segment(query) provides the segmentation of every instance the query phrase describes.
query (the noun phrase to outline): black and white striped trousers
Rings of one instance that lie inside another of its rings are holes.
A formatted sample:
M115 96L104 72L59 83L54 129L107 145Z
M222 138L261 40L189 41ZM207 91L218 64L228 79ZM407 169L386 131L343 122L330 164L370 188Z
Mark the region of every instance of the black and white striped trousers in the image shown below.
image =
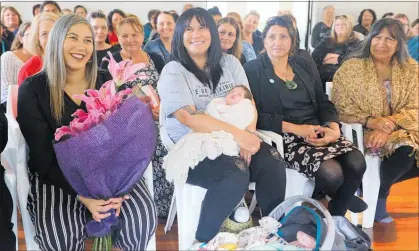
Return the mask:
M29 194L27 207L36 231L35 241L38 243L41 250L85 250L84 240L88 238L86 233L85 226L87 222L87 217L90 213L87 208L78 201L75 196L70 195L66 193L61 189L52 185L42 184L36 175L32 175L31 180L31 188ZM154 203L146 186L144 179L140 180L129 195L130 199L126 201L122 204L120 218L120 229L116 243L113 243L114 247L124 250L145 250L149 240L155 232L157 224L157 215Z

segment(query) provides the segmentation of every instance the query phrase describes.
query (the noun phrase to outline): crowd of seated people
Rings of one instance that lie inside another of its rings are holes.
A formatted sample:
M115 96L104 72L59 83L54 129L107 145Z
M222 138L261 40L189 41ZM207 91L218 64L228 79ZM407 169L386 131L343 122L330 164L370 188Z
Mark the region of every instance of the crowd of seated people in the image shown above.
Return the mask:
M18 85L17 120L28 147L30 187L28 206L35 229L35 241L42 250L84 249L86 214L99 221L107 217L106 211L112 208L120 212L122 227L115 238L114 246L123 250L144 250L158 223L158 217L167 218L175 186L166 179L163 164L168 152L157 133L157 146L152 159L154 189L152 198L142 178L128 196L102 201L79 196L66 180L57 162L52 143L56 128L70 123L72 113L78 109L87 109L85 104L71 97L76 94L82 94L88 89L98 89L111 78L108 69L110 56L117 62L128 60L145 66L135 74L136 78L124 84L122 89L148 85L156 90L158 101L151 111L158 131L160 111L164 111L167 136L176 144L190 132L205 133L223 131L232 135L239 148L238 156L221 155L214 159L206 158L188 171L186 183L207 189L195 235L195 242L209 242L246 193L250 182L256 182L257 200L264 217L285 199L285 189L288 182L285 171L290 168L315 181L314 198L323 200L332 215L343 216L348 212L362 212L369 206L354 193L360 188L366 167L365 158L353 142L342 135L340 122L363 124L364 142L367 153L381 157L380 187L375 220L384 223L393 221L386 208L391 186L397 182L419 176L418 93L418 68L419 20L411 22L405 14L386 13L380 20L372 9L362 10L355 25L348 15L335 16L335 7L324 6L322 20L314 26L311 38L312 53L301 49L296 17L286 10L281 10L262 25L260 13L252 11L242 16L238 12L222 13L216 6L207 10L186 3L182 11L150 9L144 23L135 15L115 8L107 14L78 5L71 9L62 9L56 1L45 1L32 7L33 19L25 21L14 7L1 7L1 90L0 145L2 150L8 140L3 134L9 86ZM223 97L236 86L242 86L252 91L250 99L256 116L248 128L240 129L207 114L205 109L213 99ZM12 249L14 241L10 219L11 202L2 176L0 182L0 232L0 243ZM268 130L281 135L284 140L284 156L258 138L256 130ZM333 82L333 93L331 101L325 93L325 82ZM73 57L73 51L83 51L81 59ZM51 215L65 215L61 219Z

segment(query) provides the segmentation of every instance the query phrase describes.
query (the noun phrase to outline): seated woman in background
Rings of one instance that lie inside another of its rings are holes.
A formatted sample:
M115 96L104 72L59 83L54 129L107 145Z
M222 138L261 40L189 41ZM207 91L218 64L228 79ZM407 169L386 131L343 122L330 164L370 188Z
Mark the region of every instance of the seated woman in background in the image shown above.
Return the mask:
M334 17L335 15L335 9L332 5L328 5L323 8L322 15L322 21L316 24L313 29L312 31L311 40L311 45L314 49L323 39L327 39L330 35Z
M414 33L410 26L410 22L408 17L404 14L396 14L393 18L400 21L402 24L406 35L407 45L406 43L410 56L418 62L419 62L419 37L418 35L414 35Z
M95 45L96 49L97 61L99 67L101 63L103 58L107 56L107 52L109 51L112 53L119 51L121 49L117 46L113 46L107 43L106 42L106 38L109 31L106 17L101 11L90 12L87 18L88 21L92 27L95 33Z
M143 69L139 70L136 75L144 74L148 77L146 79L138 78L124 85L128 87L132 88L138 85L151 85L155 90L157 87L157 82L159 79L159 75L164 65L164 62L160 55L153 53L148 53L142 50L141 47L144 37L143 27L136 16L130 16L120 21L117 26L116 30L121 47L121 51L112 54L114 59L118 62L131 59L134 65L142 63L146 65ZM173 185L166 180L164 171L162 168L163 158L167 153L161 142L160 138L158 135L157 148L152 160L153 169L154 189L155 202L157 207L159 217L167 217L170 206L170 203L173 192ZM160 106L157 105L152 108L154 118L158 127ZM109 62L105 60L103 60L100 68L107 70Z
M33 55L21 68L18 75L18 84L21 85L24 80L28 77L33 75L41 71L43 64L43 56L46 49L49 34L54 24L60 17L52 12L42 12L33 19L29 33L27 50Z
M340 66L344 58L357 48L360 44L360 41L354 37L352 30L352 25L348 19L344 16L339 16L335 18L332 27L332 32L330 37L321 41L318 45L313 51L312 56L316 64L323 84L330 81L333 81L333 77L335 73Z
M258 201L263 215L267 215L280 203L284 200L286 183L286 164L276 149L263 142L254 134L256 130L256 116L249 127L243 130L203 113L207 106L213 99L225 97L229 90L238 85L244 85L248 88L248 82L244 71L238 59L231 55L223 54L221 48L215 21L209 12L201 8L193 8L186 11L180 16L176 25L173 43L173 60L164 67L158 84L158 88L166 118L165 128L170 138L176 143L192 130L199 133L209 133L223 130L232 134L240 149L240 157L222 155L214 160L205 159L188 172L187 183L207 189L203 202L195 237L198 242L208 242L217 234L223 222L232 212L243 197L251 180L255 182L258 196Z
M328 96L324 93L316 67L312 59L295 55L296 49L296 32L291 21L288 17L282 16L269 19L263 32L264 45L266 52L244 66L256 104L258 115L257 128L274 132L283 135L285 159L292 167L309 178L315 178L317 190L324 192L332 198L328 205L329 210L332 215L344 216L348 209L353 212L359 212L366 209L366 204L354 194L360 185L366 168L364 156L346 139L341 134L338 115L333 103L328 100Z
M24 22L20 27L16 35L11 47L11 51L6 52L1 55L1 69L0 73L1 81L1 103L7 102L8 90L9 85L17 85L18 77L19 72L24 63L29 60L32 55L27 49L28 43L28 38L31 22Z
M246 59L246 61L250 61L251 60L256 59L256 54L251 44L247 41L243 39L243 22L241 16L236 12L231 12L227 14L227 17L230 17L234 19L238 25L240 30L241 39L242 45L242 50L243 54Z
M7 6L2 8L1 13L1 22L4 26L5 28L4 33L4 39L6 39L11 45L13 42L16 34L19 28L22 23L21 15L19 13L14 7L10 6Z
M110 45L114 46L119 44L118 37L116 33L116 29L118 22L122 20L124 18L126 18L126 14L121 10L117 9L113 9L115 10L110 11L107 17L108 27L109 31L107 35L107 41L108 41Z
M242 65L246 63L246 59L242 52L241 35L239 26L233 18L226 17L219 20L217 24L217 27L222 50L226 53L234 56L240 61Z
M79 109L86 110L86 104L71 97L77 94L84 94L87 89L98 89L110 78L109 74L97 70L93 31L86 19L77 15L70 14L64 16L58 20L55 27L51 32L45 54L43 71L26 79L19 90L18 107L18 122L29 149L30 188L27 206L32 218L35 229L35 241L39 246L41 250L85 250L84 240L87 239L86 228L87 221L90 217L99 222L110 215L105 213L111 208L117 210L120 223L120 230L116 232L114 246L123 250L145 250L150 237L155 232L157 221L154 204L144 180L139 181L127 197L117 198L110 198L106 201L77 196L76 192L67 181L58 164L53 147L54 134L57 128L69 124L72 120L72 114ZM80 53L81 57L74 57L74 53Z
M159 12L155 15L154 22L159 36L160 37L148 42L144 47L144 51L148 53L154 53L160 55L164 62L165 63L169 62L170 60L171 45L173 37L175 24L176 23L174 17L170 12L165 11Z
M363 10L362 10L358 18L358 23L357 25L353 27L353 30L362 34L365 36L367 36L370 31L371 27L375 22L377 20L376 15L376 13L371 9L365 9Z
M391 187L395 182L419 175L419 169L415 167L419 160L418 109L418 64L408 54L405 44L405 36L401 23L393 19L380 19L373 27L371 33L358 50L345 61L336 73L334 78L332 99L335 104L342 122L359 123L364 126L364 143L368 153L383 157L380 170L381 183L375 218L376 221L385 222L393 221L386 211L386 201Z
M245 16L243 26L244 24L243 31L243 39L249 42L252 46L257 56L263 49L263 42L261 37L257 35L256 30L257 30L260 19L260 15L259 13L255 11L251 11L250 13Z

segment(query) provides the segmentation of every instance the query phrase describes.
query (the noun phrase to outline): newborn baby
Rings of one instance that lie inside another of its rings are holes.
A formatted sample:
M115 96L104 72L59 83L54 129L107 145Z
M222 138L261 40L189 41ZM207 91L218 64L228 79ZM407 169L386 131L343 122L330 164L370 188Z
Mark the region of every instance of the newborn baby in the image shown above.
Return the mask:
M230 156L239 156L239 148L232 135L224 131L215 131L210 133L201 133L191 132L178 141L170 151L164 160L163 167L166 171L166 179L170 181L179 181L184 182L186 181L189 168L194 168L198 163L206 158L213 160L222 154ZM223 98L214 98L208 105L206 111L207 114L227 123L231 124L243 130L249 126L255 117L255 109L252 103L252 95L249 89L243 85L238 85L229 91L229 93Z

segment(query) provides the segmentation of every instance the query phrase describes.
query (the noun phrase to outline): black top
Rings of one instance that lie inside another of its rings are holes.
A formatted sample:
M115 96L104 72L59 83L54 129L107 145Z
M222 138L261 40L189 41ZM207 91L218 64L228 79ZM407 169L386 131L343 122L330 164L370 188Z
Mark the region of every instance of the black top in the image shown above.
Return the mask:
M8 141L8 122L4 112L1 108L0 111L0 153L2 153L2 152L6 146ZM1 164L0 162L0 178L3 179L5 170ZM0 200L1 203L4 203L2 197L5 195L1 195ZM4 181L0 181L0 184L4 184ZM3 215L2 213L2 217L6 217Z
M357 24L359 25L354 26L353 31L359 32L365 36L367 36L369 32L368 29L367 29L363 26L361 24Z
M339 44L334 42L331 38L327 38L329 39L322 40L314 50L312 53L312 56L317 66L318 70L323 82L332 81L335 73L342 63L345 58L351 53L355 51L360 44L359 40L355 38ZM339 54L338 60L338 64L335 65L331 64L323 64L324 59L328 53L332 53Z
M267 54L263 53L254 60L250 61L244 65L245 72L249 81L250 87L255 100L258 113L257 129L273 131L282 135L282 122L290 118L287 109L292 104L287 101L282 100L282 94L280 94L283 90L282 84L275 75L272 64ZM299 95L292 95L296 99L291 102L300 103L299 108L306 106L310 101L312 108L315 112L317 121L305 118L311 111L293 111L291 123L300 124L311 122L314 124L324 124L327 122L339 122L338 115L334 105L329 100L322 88L322 84L315 65L308 52L302 50L298 50L294 57L289 62L294 72L297 76L296 80L302 82L297 84L306 90L308 96L303 94L303 97L296 97Z
M316 47L322 40L327 39L330 35L331 31L331 27L329 27L323 22L319 22L314 26L311 37L311 44L313 48L317 48Z
M311 101L309 93L306 87L301 79L297 73L292 80L297 84L297 88L293 90L288 89L285 82L280 78L274 74L274 84L278 86L279 91L277 92L280 97L283 106L283 110L284 120L294 124L310 124L319 125L320 123L313 105Z
M50 95L47 77L45 71L40 72L26 79L20 87L18 95L18 115L17 120L23 135L29 148L29 171L33 174L38 173L41 183L50 184L59 187L71 194L76 194L66 179L58 165L53 146L54 132L63 125L69 125L73 118L70 116L78 109L86 110L84 102L79 107L66 93L64 97L64 112L62 120L58 124L52 116L50 105ZM111 79L111 77L107 72L99 71L96 83L96 89L100 88L102 84Z
M253 43L252 46L257 56L264 48L263 40L261 36L258 36L255 32L253 33L252 34Z
M122 49L118 46L111 46L110 48L103 50L98 50L96 51L98 67L100 67L101 63L102 63L102 59L107 56L108 56L108 52L109 50L112 54L121 50Z
M165 64L163 58L159 55L155 53L147 53L150 57L154 64L154 65L158 72L160 74ZM119 50L118 52L113 53L112 55L116 62L124 61ZM107 61L102 61L102 62L100 65L100 69L106 70L107 72L109 62ZM109 56L106 56L106 58L109 58Z

